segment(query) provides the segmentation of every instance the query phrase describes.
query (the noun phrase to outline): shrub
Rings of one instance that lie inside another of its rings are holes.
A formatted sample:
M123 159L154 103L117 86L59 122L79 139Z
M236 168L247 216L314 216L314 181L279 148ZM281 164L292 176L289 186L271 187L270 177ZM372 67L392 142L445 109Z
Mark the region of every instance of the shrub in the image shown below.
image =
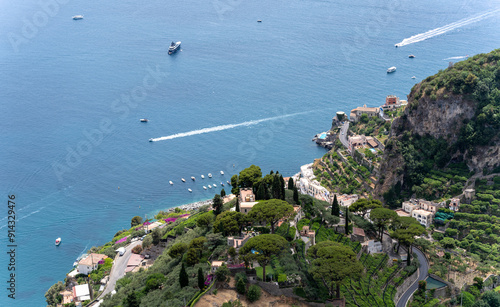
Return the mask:
M247 298L250 302L254 302L260 299L261 293L261 289L259 286L255 285L251 285L248 290L247 297Z
M132 253L136 254L140 254L142 251L143 250L141 245L137 245L132 249Z
M246 285L243 279L239 279L236 284L236 289L238 293L244 295L246 291Z

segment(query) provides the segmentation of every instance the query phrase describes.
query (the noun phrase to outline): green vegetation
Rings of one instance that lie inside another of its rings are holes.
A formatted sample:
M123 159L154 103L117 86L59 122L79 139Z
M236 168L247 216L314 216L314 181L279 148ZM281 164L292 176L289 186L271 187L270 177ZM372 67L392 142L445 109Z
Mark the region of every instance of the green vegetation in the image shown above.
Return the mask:
M278 199L272 199L268 200L259 202L253 206L248 215L249 218L258 221L264 221L270 224L271 229L271 233L274 233L275 226L278 221L284 218L291 217L294 212L293 206L289 204L285 201Z

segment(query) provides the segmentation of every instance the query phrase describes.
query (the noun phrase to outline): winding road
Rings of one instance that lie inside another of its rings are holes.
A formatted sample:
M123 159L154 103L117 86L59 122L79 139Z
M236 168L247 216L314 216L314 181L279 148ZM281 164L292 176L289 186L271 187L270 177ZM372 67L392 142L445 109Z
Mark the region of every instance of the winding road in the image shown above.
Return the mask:
M339 138L341 142L346 149L348 149L348 145L347 134L349 126L349 122L347 119L341 127L341 132L339 136Z
M417 254L418 259L420 264L419 269L419 276L417 280L406 290L400 298L396 305L396 307L406 307L407 304L409 299L414 292L418 289L418 281L423 280L428 276L428 272L429 266L427 259L423 253L418 249L413 247L412 251Z

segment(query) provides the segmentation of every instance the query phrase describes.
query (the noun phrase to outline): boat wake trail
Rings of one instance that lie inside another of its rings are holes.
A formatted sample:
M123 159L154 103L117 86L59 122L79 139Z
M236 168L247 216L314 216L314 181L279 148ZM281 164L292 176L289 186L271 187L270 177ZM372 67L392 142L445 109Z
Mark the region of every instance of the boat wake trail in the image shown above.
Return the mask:
M467 55L465 56L460 56L450 57L442 60L453 60L464 59L470 57Z
M263 122L281 119L308 113L313 111L306 111L308 112L303 112L285 115L273 117L250 121L245 122L236 124L223 125L195 130L187 132L179 133L167 136L156 138L152 138L151 141L155 142L160 141L169 140L177 138L181 138L195 135L213 132L231 129L243 126L250 126L258 124Z
M488 18L492 16L496 13L500 11L500 9L495 9L497 10L490 11L472 16L444 26L419 34L404 39L399 43L395 44L396 47L400 47L415 43L437 36L456 29L465 26L482 20Z

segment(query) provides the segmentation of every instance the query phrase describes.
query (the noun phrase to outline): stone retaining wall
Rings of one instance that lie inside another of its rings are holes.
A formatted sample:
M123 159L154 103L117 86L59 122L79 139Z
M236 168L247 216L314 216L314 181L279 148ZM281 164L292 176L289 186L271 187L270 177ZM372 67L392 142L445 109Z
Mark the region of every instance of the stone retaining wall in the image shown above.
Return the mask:
M419 275L419 270L418 268L416 272L415 272L409 277L397 288L394 300L396 306L400 298L409 287L418 279Z

